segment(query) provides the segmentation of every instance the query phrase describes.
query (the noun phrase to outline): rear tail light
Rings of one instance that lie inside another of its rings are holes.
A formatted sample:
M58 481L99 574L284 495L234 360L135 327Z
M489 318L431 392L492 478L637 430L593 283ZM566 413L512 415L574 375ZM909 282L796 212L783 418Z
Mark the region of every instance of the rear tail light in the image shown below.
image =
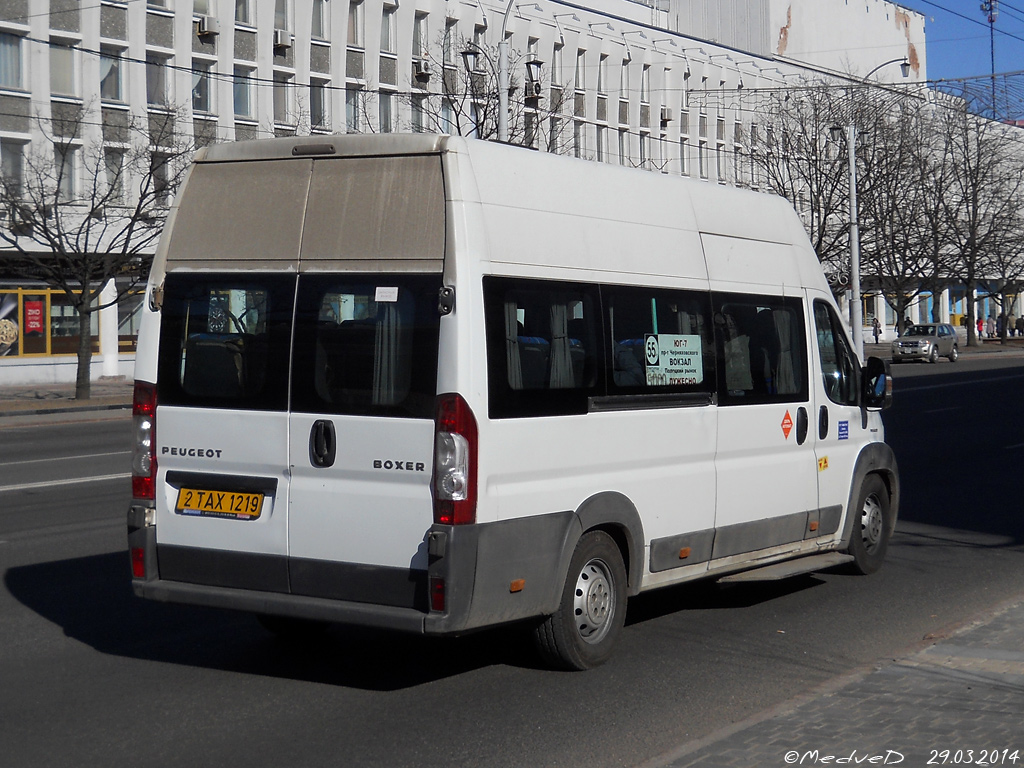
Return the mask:
M477 479L477 449L478 437L476 421L469 406L461 396L456 394L448 394L438 397L435 426L435 445L433 475L434 523L453 525L474 523L476 519Z
M130 551L132 574L134 578L143 579L146 577L145 561L145 549L140 547L132 547Z
M155 448L155 426L156 388L154 384L136 381L134 389L133 404L133 424L134 444L132 462L132 493L134 498L151 500L155 499L155 482L157 467Z

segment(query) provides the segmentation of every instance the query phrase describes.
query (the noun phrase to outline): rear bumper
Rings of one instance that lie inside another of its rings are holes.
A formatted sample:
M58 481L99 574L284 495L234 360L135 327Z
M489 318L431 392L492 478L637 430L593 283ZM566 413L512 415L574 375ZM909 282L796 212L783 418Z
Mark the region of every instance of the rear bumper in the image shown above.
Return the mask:
M570 512L481 525L433 526L426 537L430 554L428 571L407 571L324 561L291 561L287 558L157 545L157 525L136 526L138 507L129 513L128 543L133 550L142 550L146 577L132 577L133 592L139 597L162 602L198 605L431 635L448 635L548 614L556 609L564 575L561 562L566 541L578 533L578 519ZM430 610L426 586L443 583L445 610ZM396 588L396 575L409 586Z

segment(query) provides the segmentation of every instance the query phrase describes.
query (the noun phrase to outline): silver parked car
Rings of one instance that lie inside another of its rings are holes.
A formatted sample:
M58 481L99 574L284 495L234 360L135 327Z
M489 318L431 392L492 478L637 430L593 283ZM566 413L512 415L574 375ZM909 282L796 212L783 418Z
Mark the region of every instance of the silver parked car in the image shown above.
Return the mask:
M950 324L920 324L909 327L902 336L892 342L892 362L899 362L906 360L925 360L934 364L941 357L947 357L951 362L955 362L959 356L958 347L958 338L955 330Z

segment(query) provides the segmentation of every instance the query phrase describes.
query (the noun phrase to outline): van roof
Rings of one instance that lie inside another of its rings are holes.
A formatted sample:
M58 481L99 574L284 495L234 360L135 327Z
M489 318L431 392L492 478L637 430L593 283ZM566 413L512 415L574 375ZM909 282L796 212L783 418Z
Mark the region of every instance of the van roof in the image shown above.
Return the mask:
M276 160L297 157L356 157L437 154L445 152L449 136L434 134L351 134L347 135L326 135L267 140L268 139L213 144L198 151L193 159L197 163L230 162L257 160Z

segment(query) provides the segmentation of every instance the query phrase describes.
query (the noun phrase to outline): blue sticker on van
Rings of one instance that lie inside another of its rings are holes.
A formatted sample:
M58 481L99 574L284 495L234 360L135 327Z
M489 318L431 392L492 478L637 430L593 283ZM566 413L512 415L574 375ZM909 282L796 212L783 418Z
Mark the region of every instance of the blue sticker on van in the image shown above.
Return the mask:
M838 421L838 440L845 440L849 439L849 421Z

